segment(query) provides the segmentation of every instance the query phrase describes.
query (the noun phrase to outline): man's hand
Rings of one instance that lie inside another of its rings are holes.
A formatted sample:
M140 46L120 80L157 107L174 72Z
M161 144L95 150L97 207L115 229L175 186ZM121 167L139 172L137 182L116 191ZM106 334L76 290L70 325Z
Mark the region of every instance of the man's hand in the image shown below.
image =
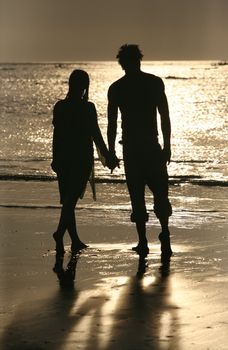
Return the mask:
M171 159L171 149L170 147L166 147L166 145L163 149L163 153L164 159L167 164L169 164Z

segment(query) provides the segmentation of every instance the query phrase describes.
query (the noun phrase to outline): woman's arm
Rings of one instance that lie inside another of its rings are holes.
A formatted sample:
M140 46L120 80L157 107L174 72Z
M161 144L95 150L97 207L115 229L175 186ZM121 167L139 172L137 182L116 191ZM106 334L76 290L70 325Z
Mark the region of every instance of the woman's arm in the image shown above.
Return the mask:
M106 158L109 154L107 147L105 143L99 127L97 117L96 109L93 103L90 104L91 108L92 127L92 137L97 147L100 151L102 156L103 156Z
M59 169L61 161L62 156L61 158L62 149L61 144L62 144L61 139L61 114L61 103L59 100L54 107L53 112L53 123L52 121L54 128L53 132L52 151L52 161L51 166L54 172L57 172Z
M92 114L91 116L93 121L92 124L92 134L93 140L95 143L102 156L104 157L106 161L106 165L112 170L117 166L119 166L119 161L117 157L110 154L105 143L99 127L97 119L97 115L95 107L92 103Z

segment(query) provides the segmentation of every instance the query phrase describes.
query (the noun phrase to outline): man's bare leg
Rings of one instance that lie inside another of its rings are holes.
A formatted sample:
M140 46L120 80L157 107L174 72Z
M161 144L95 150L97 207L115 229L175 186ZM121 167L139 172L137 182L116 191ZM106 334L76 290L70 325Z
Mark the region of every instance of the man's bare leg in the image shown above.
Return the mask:
M147 244L146 231L146 222L144 221L137 221L136 223L136 227L138 235L138 239L139 241L137 246L132 248L132 250L136 251L139 255L143 255L142 254L146 255L149 253L149 249Z
M173 253L171 247L170 238L169 225L168 227L169 221L169 217L167 216L163 216L165 217L160 217L159 220L161 225L162 231L159 235L159 239L161 243L161 253L164 258L166 258L164 257L170 258Z

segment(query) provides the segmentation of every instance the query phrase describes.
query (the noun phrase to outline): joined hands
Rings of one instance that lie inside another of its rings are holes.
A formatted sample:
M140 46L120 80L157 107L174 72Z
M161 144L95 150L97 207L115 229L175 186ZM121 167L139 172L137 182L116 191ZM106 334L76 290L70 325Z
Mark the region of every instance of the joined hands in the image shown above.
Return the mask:
M111 174L115 168L118 167L119 169L119 165L120 161L117 157L115 153L116 152L110 152L109 150L109 153L107 157L106 158L106 163L107 167L111 170Z

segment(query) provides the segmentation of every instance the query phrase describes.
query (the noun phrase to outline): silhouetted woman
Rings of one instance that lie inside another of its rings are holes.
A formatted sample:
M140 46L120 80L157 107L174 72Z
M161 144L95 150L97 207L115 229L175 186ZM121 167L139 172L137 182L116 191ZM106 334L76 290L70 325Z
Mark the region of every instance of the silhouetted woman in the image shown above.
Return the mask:
M79 70L74 70L71 74L69 80L69 90L66 98L57 102L54 107L53 116L54 133L53 134L53 157L52 168L57 174L60 196L60 202L62 205L61 214L57 230L53 235L56 245L56 249L57 253L63 254L64 250L63 237L66 230L68 230L72 243L71 247L72 253L87 247L79 238L76 227L75 210L76 203L84 191L92 170L94 160L93 153L93 140L103 156L106 160L106 164L111 168L115 168L112 165L114 161L110 159L108 151L102 137L97 121L97 115L95 105L88 101L89 77L85 71Z

